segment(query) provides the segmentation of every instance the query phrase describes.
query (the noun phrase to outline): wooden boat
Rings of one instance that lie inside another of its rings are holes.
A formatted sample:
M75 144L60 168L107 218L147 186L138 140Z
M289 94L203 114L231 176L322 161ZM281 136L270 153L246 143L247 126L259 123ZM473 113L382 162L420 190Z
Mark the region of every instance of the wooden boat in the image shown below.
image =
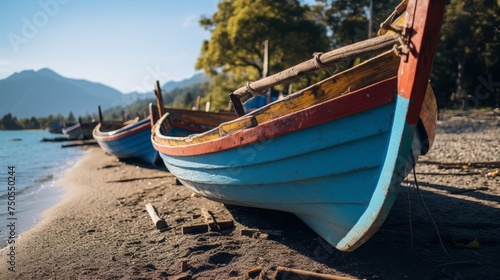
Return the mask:
M65 126L63 122L57 121L59 122L54 122L49 124L46 129L49 132L55 134L62 134L62 130L64 126Z
M98 122L90 121L92 122L85 122L81 120L79 120L79 122L71 126L66 127L62 129L62 132L67 138L72 139L93 139L93 129L97 126Z
M429 149L434 139L436 119L436 102L428 82L444 9L444 0L410 0L402 3L384 23L378 37L330 52L315 55L313 59L261 80L248 84L229 95L234 107L241 117L206 132L182 137L172 136L167 112L153 126L152 141L167 167L186 187L210 199L230 204L279 210L293 213L333 246L342 251L353 251L369 239L381 225L390 211L401 182L416 164L418 157ZM353 67L286 97L247 114L241 110L240 96L257 94L278 83L291 80L295 76L334 64L342 57L353 57L374 52L379 54Z
M158 153L153 147L150 139L151 135L151 116L148 117L141 120L138 118L124 122L118 121L103 121L99 108L100 121L94 129L93 132L93 137L104 151L115 156L120 159L135 159L143 161L150 164L156 164L159 159Z
M154 117L152 125L158 120L158 116L163 116L167 111L168 115L169 135L178 137L190 135L194 133L199 133L207 131L217 127L222 123L234 120L237 116L232 112L221 111L217 112L211 112L173 108L164 108L161 91L162 92L159 81L156 81L155 94L157 103L156 106L150 105L150 115Z

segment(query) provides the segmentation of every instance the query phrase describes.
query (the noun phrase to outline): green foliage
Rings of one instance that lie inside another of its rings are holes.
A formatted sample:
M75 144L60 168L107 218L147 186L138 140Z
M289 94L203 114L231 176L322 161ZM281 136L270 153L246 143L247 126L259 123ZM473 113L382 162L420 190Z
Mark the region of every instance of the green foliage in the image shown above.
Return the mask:
M243 85L245 81L250 81L258 79L262 76L264 60L264 43L267 39L269 43L269 74L278 72L310 58L314 52L327 50L328 43L324 27L311 18L309 7L296 0L284 0L280 1L266 0L224 0L219 3L217 12L210 18L204 18L200 20L200 25L211 32L211 39L203 43L200 56L197 61L196 69L204 69L205 72L213 77L221 75L217 80L223 80L223 84L210 84L210 95L219 106L220 95L223 94L227 105L227 94L238 87Z
M22 119L20 122L23 129L41 129L39 121L35 117L31 117L31 118Z
M450 107L466 107L499 106L500 92L500 81L498 74L500 70L499 56L500 52L500 2L493 0L451 0L447 6L441 33L440 43L434 64L432 80L440 105Z
M70 112L66 120L68 121L66 122L70 122L72 123L76 122L76 119L73 113L74 112Z
M9 113L5 115L4 115L0 123L0 129L11 130L17 130L22 129L22 126L17 119L18 118L11 116L13 115Z

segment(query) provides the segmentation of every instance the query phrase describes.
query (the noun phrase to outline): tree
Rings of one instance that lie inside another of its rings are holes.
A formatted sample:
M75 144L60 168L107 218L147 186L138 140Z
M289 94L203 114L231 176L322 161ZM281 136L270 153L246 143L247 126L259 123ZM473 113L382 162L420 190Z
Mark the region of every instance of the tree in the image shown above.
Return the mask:
M190 109L192 108L194 104L194 100L195 100L192 95L189 91L188 91L179 95L174 99L173 103L173 107L181 108L185 108Z
M23 129L40 129L40 124L38 120L33 116L34 117L22 119L21 118L20 122L22 125Z
M70 112L67 118L67 122L73 123L76 122L75 116L74 116L73 112Z
M337 48L355 43L369 38L369 36L374 37L379 29L381 23L391 14L394 9L402 0L372 1L372 10L370 15L370 0L316 0L316 4L312 8L316 18L325 26L332 48ZM338 63L339 70L351 67L358 60L354 60L344 63ZM371 18L373 24L369 24Z
M280 1L266 0L222 0L218 5L218 11L209 18L200 19L200 25L211 32L210 40L204 41L201 50L201 54L197 61L196 69L204 69L205 72L213 77L220 75L230 78L221 86L211 84L210 89L210 94L213 99L219 99L218 95L223 94L227 98L229 92L220 89L230 87L234 90L248 81L259 79L262 75L264 56L263 42L269 40L269 69L271 74L285 69L310 58L314 52L328 50L328 44L324 27L309 17L309 6L301 5L298 0L284 0Z
M4 115L1 121L1 127L2 129L11 130L17 130L22 129L22 125L20 124L19 123L16 117L13 117L11 113L7 113L9 114Z
M366 9L368 1L364 0L335 0L331 1L325 0L318 0L315 10L326 27L331 38L332 47L338 47L354 43L366 39L368 35L368 19Z
M498 106L500 82L498 75L500 68L499 54L500 50L500 2L496 0L451 0L447 7L441 34L440 43L434 64L432 79L435 85L436 94L441 105L458 106L462 108L469 107Z

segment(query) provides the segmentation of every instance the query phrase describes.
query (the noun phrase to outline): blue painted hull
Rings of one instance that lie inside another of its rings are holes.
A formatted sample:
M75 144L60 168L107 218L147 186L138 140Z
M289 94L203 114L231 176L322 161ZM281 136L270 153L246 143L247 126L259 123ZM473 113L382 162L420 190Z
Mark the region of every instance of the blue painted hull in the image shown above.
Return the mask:
M153 129L152 140L167 167L185 186L204 196L224 203L279 210L294 213L323 238L341 251L353 251L369 239L383 223L393 204L400 184L414 166L419 156L431 146L435 131L435 102L433 93L428 83L432 66L432 60L439 37L439 29L444 12L444 1L411 0L400 5L389 19L399 29L403 30L400 51L396 53L390 50L289 96L246 114L239 98L261 92L267 87L294 77L297 72L321 67L318 62L319 56L264 79L252 88L250 83L230 94L232 105L241 117L234 121L222 124L218 128L199 134L179 138L170 127L167 113L157 121ZM393 20L401 7L408 9L403 17Z
M104 132L99 131L100 126L97 126L94 131L94 137L97 141L100 147L106 152L115 156L120 159L137 159L151 164L155 164L159 158L158 152L153 147L150 139L151 137L151 128L150 119L148 118L141 121L114 131Z
M295 214L326 240L341 250L350 251L369 238L368 231L374 232L385 218L395 198L396 189L415 163L410 154L415 128L404 125L404 118L395 118L396 107L407 107L407 99L398 97L398 101L360 113L262 142L216 153L193 156L172 156L160 154L167 168L186 186L196 192L211 199L231 204L287 211ZM420 152L419 141L415 141L414 150L417 158ZM358 235L364 238L353 238L349 235ZM400 146L400 150L390 146ZM374 215L380 222L374 221ZM394 149L400 151L394 154Z

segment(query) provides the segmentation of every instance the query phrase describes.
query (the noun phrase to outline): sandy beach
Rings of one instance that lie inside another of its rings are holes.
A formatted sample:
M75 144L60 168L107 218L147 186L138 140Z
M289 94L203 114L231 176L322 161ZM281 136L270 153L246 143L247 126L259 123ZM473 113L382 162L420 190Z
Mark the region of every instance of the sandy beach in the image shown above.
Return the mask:
M280 212L224 205L192 194L189 190L176 183L176 178L165 170L135 162L122 162L105 153L98 147L87 148L84 158L65 174L62 184L67 187L62 202L45 212L43 221L16 240L14 273L6 249L0 257L0 274L2 279L273 279L278 267L282 267L357 279L498 279L500 272L500 177L493 172L498 169L468 163L500 162L500 117L498 112L442 114L434 147L415 167L419 190L415 186L413 175L404 183L388 218L381 228L368 242L352 253L339 252L324 241L293 215ZM219 221L226 221L235 226L216 230L207 230L189 226L204 224L202 209L206 209ZM144 206L150 202L169 226L166 230L157 230ZM312 279L285 273L278 279ZM439 229L437 234L428 212ZM257 233L244 229L256 229ZM449 165L438 165L439 161Z

